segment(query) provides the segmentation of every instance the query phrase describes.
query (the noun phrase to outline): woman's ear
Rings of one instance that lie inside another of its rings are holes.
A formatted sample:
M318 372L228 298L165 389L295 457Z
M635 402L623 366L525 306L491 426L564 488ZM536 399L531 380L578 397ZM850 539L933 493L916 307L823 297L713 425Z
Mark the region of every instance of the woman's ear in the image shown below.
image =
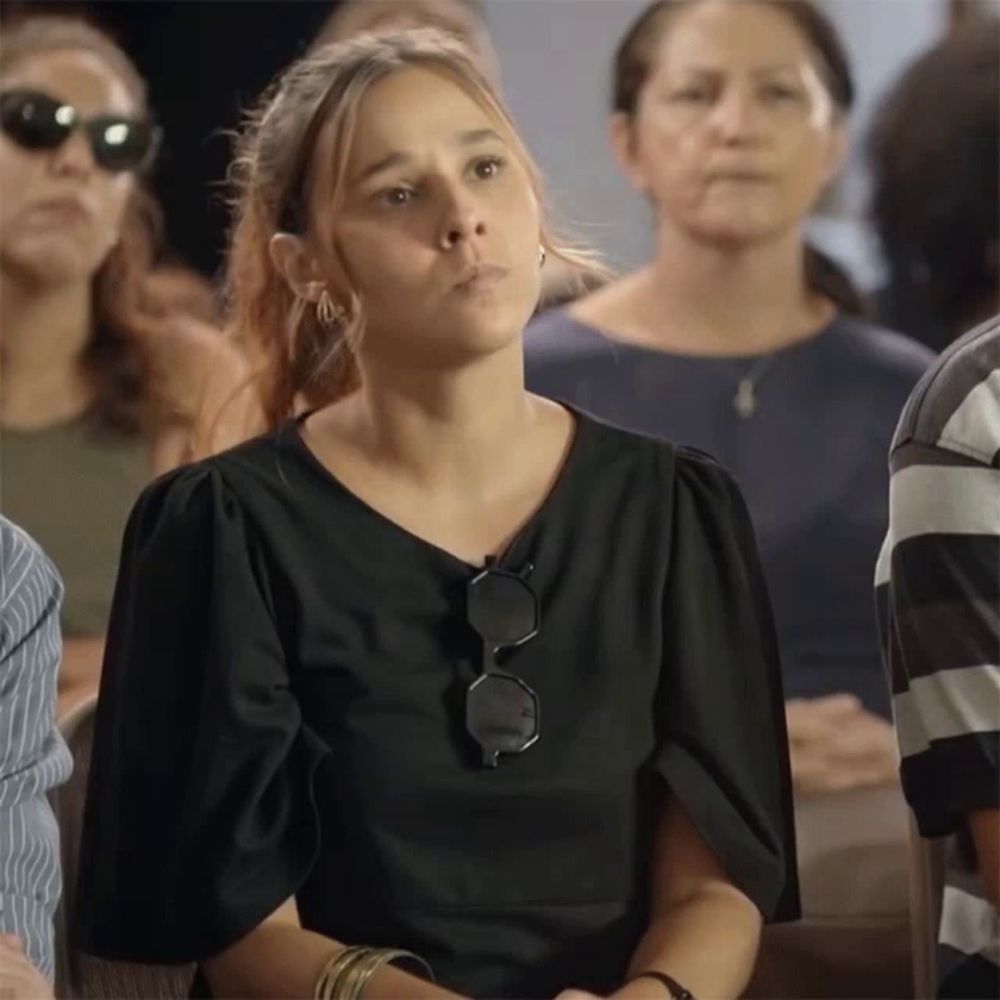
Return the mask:
M648 194L648 184L641 166L641 161L637 153L637 136L633 116L622 112L614 112L611 117L609 125L609 139L617 163L636 191L642 194Z
M269 242L269 251L272 262L294 294L299 298L312 302L317 302L326 286L318 262L302 237L294 234L281 232L274 235Z

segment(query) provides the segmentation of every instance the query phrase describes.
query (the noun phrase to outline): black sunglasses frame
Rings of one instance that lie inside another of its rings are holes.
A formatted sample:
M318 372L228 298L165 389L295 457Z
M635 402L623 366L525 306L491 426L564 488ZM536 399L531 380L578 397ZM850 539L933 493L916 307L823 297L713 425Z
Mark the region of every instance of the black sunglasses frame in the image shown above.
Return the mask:
M0 93L0 127L5 135L22 148L34 151L55 150L66 142L75 130L82 129L86 132L96 164L109 173L144 172L152 165L162 142L162 129L152 120L121 115L102 115L84 120L76 108L41 91L17 88ZM135 135L141 137L141 151L119 163L114 156L120 149L106 142L105 136L109 128L123 124ZM24 109L31 106L48 111L48 118L39 125L25 116ZM28 130L34 124L34 134L29 136Z
M537 694L522 678L498 665L497 658L501 652L519 647L537 635L540 627L540 612L537 596L526 579L532 568L528 565L521 574L500 569L494 559L488 559L485 568L467 583L467 622L480 638L483 646L480 674L469 686L466 693L466 730L481 748L483 769L494 769L499 765L499 754L520 754L540 740L540 702ZM518 608L512 608L511 599L520 604ZM512 613L519 624L511 621Z

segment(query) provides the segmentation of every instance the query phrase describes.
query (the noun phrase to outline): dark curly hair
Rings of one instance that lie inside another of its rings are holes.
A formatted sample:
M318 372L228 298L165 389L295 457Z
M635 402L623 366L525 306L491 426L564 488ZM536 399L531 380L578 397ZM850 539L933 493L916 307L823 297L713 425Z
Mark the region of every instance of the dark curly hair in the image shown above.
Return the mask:
M876 114L869 138L869 154L873 177L871 212L890 274L884 302L897 324L939 350L984 314L994 312L1000 289L1000 185L996 169L1000 160L1000 33L996 24L969 23L913 63L901 76Z

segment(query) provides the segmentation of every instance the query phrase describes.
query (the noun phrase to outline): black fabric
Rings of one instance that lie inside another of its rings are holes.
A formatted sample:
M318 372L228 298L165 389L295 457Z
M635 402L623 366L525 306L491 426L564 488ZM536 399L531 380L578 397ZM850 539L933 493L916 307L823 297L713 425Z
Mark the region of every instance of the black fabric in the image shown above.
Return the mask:
M943 945L938 945L938 960L943 969L936 995L943 1000L995 1000L1000 994L1000 967L979 955L967 955Z
M901 775L905 795L914 813L920 833L925 838L941 837L962 830L969 813L976 810L1000 808L1000 787L996 778L1000 769L1000 731L970 732L934 741L927 750L904 757L901 764Z
M901 540L893 547L891 571L895 593L894 614L919 614L925 608L943 604L956 604L972 598L995 607L1000 600L1000 576L996 568L1000 560L1000 535L925 533Z
M677 796L735 881L771 920L797 916L794 841L779 669L768 603L745 507L731 479L708 457L616 430L579 414L576 439L553 491L498 563L516 572L533 563L530 579L541 605L541 631L504 661L539 694L542 738L526 752L484 772L463 724L464 693L482 650L465 617L465 585L478 570L390 522L344 488L308 451L295 425L159 480L142 495L128 527L104 671L83 849L80 926L84 948L105 957L155 962L196 960L227 947L294 893L305 926L343 941L408 948L426 957L443 984L472 996L550 997L569 984L603 993L619 981L644 926L652 829L664 786Z

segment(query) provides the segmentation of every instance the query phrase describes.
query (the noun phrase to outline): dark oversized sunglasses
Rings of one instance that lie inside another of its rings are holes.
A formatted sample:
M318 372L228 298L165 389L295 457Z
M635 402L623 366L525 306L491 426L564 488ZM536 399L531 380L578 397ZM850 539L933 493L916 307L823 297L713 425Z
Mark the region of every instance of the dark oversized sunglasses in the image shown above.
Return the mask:
M469 624L481 638L483 646L480 676L468 686L466 698L466 729L482 749L482 765L486 768L498 767L500 753L512 754L521 753L536 742L540 737L539 697L525 681L498 665L498 656L502 651L522 645L538 633L540 617L537 597L525 578L530 571L519 574L497 568L494 560L487 560L486 568L467 584L467 615Z
M147 168L155 156L161 137L160 129L147 120L115 115L98 116L83 120L76 108L41 92L29 90L9 90L0 94L0 128L12 140L23 148L31 150L52 150L62 145L76 129L81 128L86 132L97 164L108 172L138 171Z

